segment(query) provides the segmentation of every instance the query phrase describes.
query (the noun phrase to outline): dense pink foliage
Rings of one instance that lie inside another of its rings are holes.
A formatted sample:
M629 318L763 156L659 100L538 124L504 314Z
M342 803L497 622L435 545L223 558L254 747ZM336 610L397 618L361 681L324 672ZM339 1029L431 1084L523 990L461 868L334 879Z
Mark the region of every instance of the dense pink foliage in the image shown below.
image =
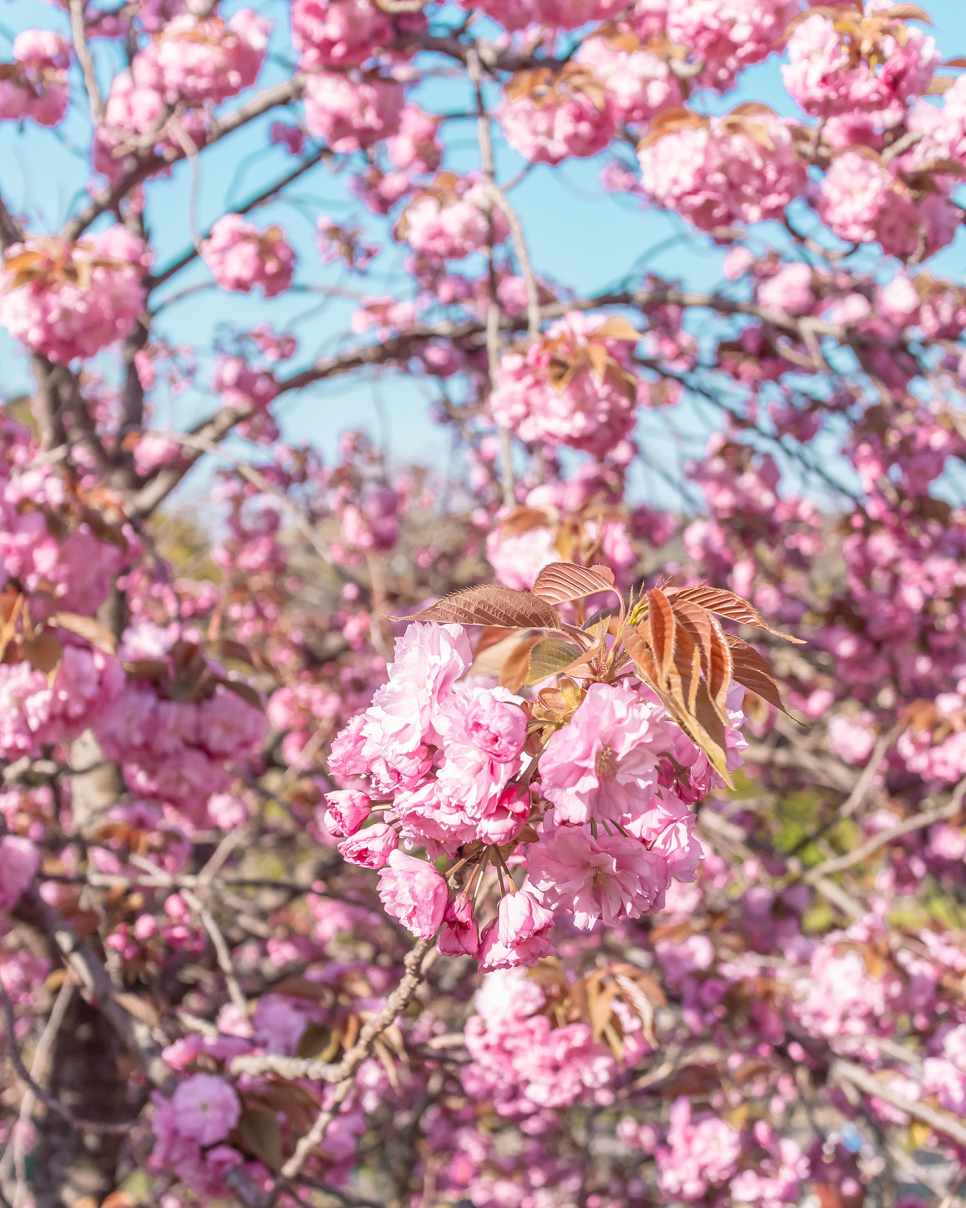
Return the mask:
M10 173L0 172L0 321L10 338L0 437L0 1008L5 1062L0 1201L27 1208L347 1203L488 1208L952 1208L966 1172L966 495L966 292L954 272L966 162L966 84L940 25L891 0L457 0L294 0L285 13L174 0L116 6L54 5L11 34L0 94ZM763 79L784 82L774 110L754 98Z

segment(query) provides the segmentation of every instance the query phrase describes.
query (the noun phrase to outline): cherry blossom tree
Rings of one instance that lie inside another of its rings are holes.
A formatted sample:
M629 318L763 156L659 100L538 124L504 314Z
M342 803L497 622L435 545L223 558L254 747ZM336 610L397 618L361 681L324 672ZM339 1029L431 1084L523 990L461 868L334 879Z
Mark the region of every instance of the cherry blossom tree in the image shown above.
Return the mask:
M944 60L919 6L882 0L458 0L312 0L223 11L213 0L135 0L118 8L65 0L17 35L0 73L0 119L83 158L85 187L52 225L53 199L0 200L0 322L31 375L26 397L10 389L0 426L0 1017L3 1021L0 1203L18 1208L192 1208L209 1203L412 1208L781 1208L952 1208L966 1185L966 411L966 292L938 255L958 238L966 164L966 60ZM646 231L659 216L724 274L717 286L634 265L614 287L583 293L534 264L540 218L516 200L536 171L562 193L567 168L592 157L600 195L616 196ZM402 460L348 419L334 456L285 436L284 403L334 382L415 381L455 452L446 468ZM200 225L202 184L256 147L267 154L256 191ZM249 308L216 343L171 337L172 309L197 294ZM319 353L297 320L322 296L348 303L347 330ZM730 95L762 63L781 73L778 109ZM324 172L354 199L346 215L295 190ZM159 236L177 183L186 187L178 254ZM205 400L195 422L161 421L186 390ZM308 216L315 244L259 210ZM451 131L473 129L472 163Z

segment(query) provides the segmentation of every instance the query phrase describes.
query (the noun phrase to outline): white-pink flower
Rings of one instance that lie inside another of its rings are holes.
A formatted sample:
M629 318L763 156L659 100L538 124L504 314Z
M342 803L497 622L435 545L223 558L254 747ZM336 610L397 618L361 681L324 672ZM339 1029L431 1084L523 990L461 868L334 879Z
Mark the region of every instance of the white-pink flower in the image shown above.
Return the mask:
M248 292L259 286L266 298L271 298L288 288L292 279L295 256L280 227L273 226L262 232L238 214L226 214L213 225L208 238L202 243L201 254L220 288L235 292Z
M667 864L661 854L649 850L639 840L618 834L609 834L601 827L594 838L589 827L560 826L552 830L528 849L529 883L545 906L573 914L575 927L590 931L599 917L607 925L661 909L669 880Z
M660 756L668 750L671 740L666 715L660 707L633 691L612 685L593 683L570 722L553 735L539 761L542 794L554 805L554 819L557 824L579 825L595 820L617 820L625 816L639 816L649 805L657 788Z
M178 1132L184 1137L197 1141L200 1145L208 1146L224 1139L237 1124L241 1113L241 1104L233 1087L222 1078L210 1074L200 1073L192 1076L178 1086L171 1100L174 1109Z

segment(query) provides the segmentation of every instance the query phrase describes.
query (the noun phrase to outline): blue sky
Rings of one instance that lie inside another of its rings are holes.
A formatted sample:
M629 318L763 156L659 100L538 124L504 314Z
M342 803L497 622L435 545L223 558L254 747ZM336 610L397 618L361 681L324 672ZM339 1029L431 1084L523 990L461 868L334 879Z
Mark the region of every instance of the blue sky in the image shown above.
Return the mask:
M597 181L604 157L533 169L510 196L522 219L536 272L579 292L598 291L617 281L651 249L658 249L648 267L695 288L720 283L722 252L677 219L604 192ZM447 455L450 437L427 417L428 387L397 373L362 382L343 379L321 384L281 402L278 414L286 439L311 441L331 455L341 430L365 425L389 445L393 457L440 465ZM202 351L263 319L297 334L301 345L293 367L359 339L346 333L354 302L301 291L271 301L207 289L167 306L157 321L158 330L170 344L190 344ZM0 188L14 212L26 213L31 231L53 233L84 202L90 125L75 113L55 131L0 122ZM335 287L367 293L407 296L408 286L398 249L390 245L365 280L336 266L321 266L314 246L313 225L319 214L366 228L385 242L386 227L347 192L347 178L323 163L299 180L286 200L260 208L253 217L260 227L280 222L298 255L297 283L306 291ZM267 127L287 114L278 110L201 155L196 221L202 231L223 212L287 171L294 162L283 149L267 145ZM162 265L189 245L190 165L178 164L169 179L149 184L147 216ZM668 467L699 445L703 432L718 421L700 407L684 406L669 414L644 416L639 437L651 455ZM749 99L762 100L786 114L796 111L781 86L778 59L773 58L744 72L738 89L722 97L699 95L694 104L719 112ZM9 38L21 29L38 25L67 31L64 9L32 0L7 0L0 10L0 58L10 58ZM203 358L197 389L157 401L157 425L184 426L215 408L217 400L204 389L208 370ZM934 0L932 32L946 58L966 53L966 12L961 0ZM474 122L459 120L445 123L448 164L461 172L477 165ZM434 78L422 86L415 99L437 112L466 110L469 99L461 81ZM7 398L22 392L28 383L24 357L0 331L0 350L6 370L1 390ZM275 22L272 53L289 62L286 0L255 0L250 4ZM934 270L963 280L966 238L961 228L954 246L933 261ZM211 281L206 268L198 262L171 282L162 298ZM501 143L494 123L499 178L512 179L525 164ZM113 45L94 43L99 72L104 83L120 65ZM670 501L656 476L641 475L635 491L657 503ZM284 66L271 61L263 73L262 84L282 78ZM226 14L242 5L229 2Z

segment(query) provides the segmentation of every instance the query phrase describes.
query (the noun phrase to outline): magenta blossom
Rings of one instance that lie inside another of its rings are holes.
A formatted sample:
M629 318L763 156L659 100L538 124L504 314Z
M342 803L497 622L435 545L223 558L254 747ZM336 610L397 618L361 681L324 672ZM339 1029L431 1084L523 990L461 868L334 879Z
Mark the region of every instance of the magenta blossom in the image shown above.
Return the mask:
M380 868L385 865L398 846L398 837L395 830L385 823L379 822L346 839L338 848L340 853L348 862L370 868Z

